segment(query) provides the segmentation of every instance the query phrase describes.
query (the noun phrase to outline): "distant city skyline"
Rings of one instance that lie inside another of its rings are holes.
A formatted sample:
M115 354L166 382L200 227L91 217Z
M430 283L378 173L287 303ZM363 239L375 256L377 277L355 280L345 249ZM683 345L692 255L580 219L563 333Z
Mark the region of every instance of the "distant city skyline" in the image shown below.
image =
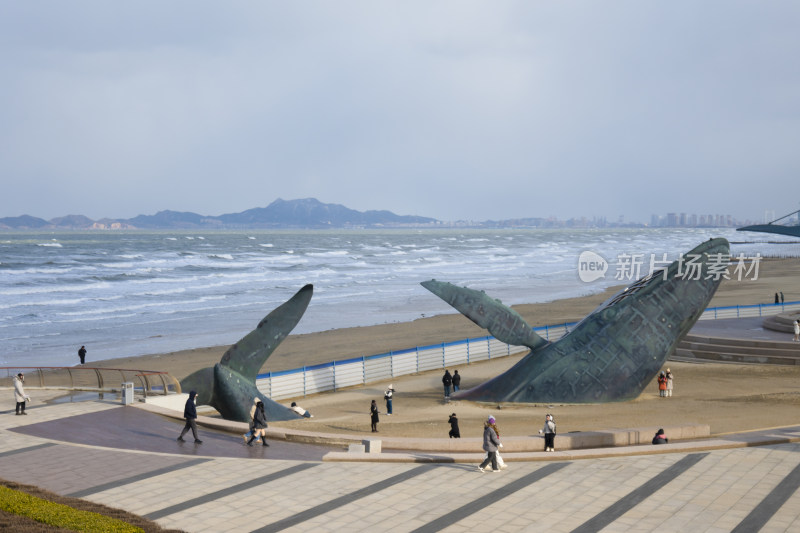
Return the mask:
M436 219L441 224L467 226L489 222L507 222L521 221L519 225L530 225L530 220L539 219L541 227L617 227L630 225L656 227L737 227L753 224L767 223L790 213L785 213L775 216L776 211L767 209L761 218L743 218L730 214L671 212L660 214L654 213L650 215L649 220L640 220L621 215L614 217L595 215L560 216L556 215L532 215L520 217L510 217L505 219L475 218L451 220ZM113 222L129 219L125 217L111 217L96 219L88 218L96 223L92 226L97 229L126 229L127 225ZM71 216L79 218L85 216L81 213L64 214L51 218L40 217L31 212L13 216L30 216L49 221ZM189 211L181 211L204 216L218 216L213 214ZM382 211L382 206L370 206L367 210ZM157 213L139 213L138 215L151 216ZM248 209L261 208L266 206L249 206ZM799 215L795 214L790 220L797 220ZM7 217L0 212L0 219ZM177 211L169 208L163 211ZM393 213L402 216L407 213ZM423 213L415 216L428 216ZM347 204L342 207L351 208Z

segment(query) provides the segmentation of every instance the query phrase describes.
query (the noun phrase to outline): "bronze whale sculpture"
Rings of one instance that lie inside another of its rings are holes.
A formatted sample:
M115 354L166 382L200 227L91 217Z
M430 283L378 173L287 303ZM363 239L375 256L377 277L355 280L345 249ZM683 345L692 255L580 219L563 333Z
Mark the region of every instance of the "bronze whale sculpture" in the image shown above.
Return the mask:
M297 324L307 308L313 293L313 285L307 284L290 299L267 315L256 328L227 350L217 365L196 371L179 382L183 391L193 390L197 391L197 405L209 405L215 408L224 419L249 423L250 418L249 411L254 398L258 397L263 402L268 420L281 421L303 418L293 411L266 397L256 388L255 381L258 372L277 347Z
M548 342L537 335L519 314L481 292L434 280L422 282L424 286L503 342L530 347L531 351L507 371L472 389L455 393L451 398L489 402L550 403L598 403L629 400L637 397L658 373L668 356L700 317L721 282L720 264L727 268L730 253L728 240L717 238L702 243L663 270L659 270L634 282L601 305L558 341Z

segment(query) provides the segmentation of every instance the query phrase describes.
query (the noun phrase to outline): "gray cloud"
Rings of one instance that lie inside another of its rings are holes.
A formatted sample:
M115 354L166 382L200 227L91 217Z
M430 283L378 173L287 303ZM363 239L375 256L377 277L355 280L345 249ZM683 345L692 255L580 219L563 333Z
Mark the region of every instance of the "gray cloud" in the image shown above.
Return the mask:
M546 216L598 215L647 221L651 213L679 212L720 213L756 218L769 208L781 213L800 207L789 192L798 190L798 67L800 6L785 2L612 2L507 2L503 3L425 2L250 3L142 2L124 5L82 2L5 3L0 6L0 56L6 81L0 87L0 166L7 189L0 202L0 216L30 214L47 218L78 212L94 218L131 216L172 209L216 215L269 204L272 200L311 197L360 209L383 209L450 220Z

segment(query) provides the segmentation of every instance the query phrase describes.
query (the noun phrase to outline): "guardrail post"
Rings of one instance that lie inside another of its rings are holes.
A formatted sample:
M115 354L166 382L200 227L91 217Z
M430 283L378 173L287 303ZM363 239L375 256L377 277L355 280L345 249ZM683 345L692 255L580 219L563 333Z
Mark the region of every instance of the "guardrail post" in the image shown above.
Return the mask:
M365 356L362 356L362 384L366 384L366 360Z
M333 361L332 363L333 375L333 390L335 393L336 389L336 361Z
M467 363L469 366L470 362L470 340L468 339L466 339L467 355Z
M488 359L490 360L491 358L491 344L490 337L488 336L486 336L487 348Z
M44 387L44 380L43 373L41 368L39 368L38 367L37 372L39 376L40 387Z
M549 337L549 326L547 325L545 325L545 338L548 342L550 340Z
M72 373L70 368L67 368L68 373L70 377L70 387L73 388L74 388L74 381Z
M306 397L307 395L307 368L305 364L303 367L303 396Z
M166 397L167 393L168 386L164 377L164 374L159 374L159 376L161 380L164 391L164 394Z
M447 364L446 366L445 348L445 344L444 341L441 345L442 353L442 368L446 368Z
M103 387L103 382L101 373L99 369L98 368L94 368L95 373L96 373L98 385L98 389L102 389Z

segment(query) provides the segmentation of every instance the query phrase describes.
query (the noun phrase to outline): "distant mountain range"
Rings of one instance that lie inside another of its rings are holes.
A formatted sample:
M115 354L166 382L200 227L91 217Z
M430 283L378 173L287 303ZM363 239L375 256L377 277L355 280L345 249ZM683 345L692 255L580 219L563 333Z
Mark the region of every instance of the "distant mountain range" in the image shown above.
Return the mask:
M250 209L242 212L217 216L206 216L190 212L162 211L152 215L140 215L130 219L102 219L96 221L82 215L70 215L47 220L27 215L0 218L0 229L23 229L28 230L51 229L202 229L339 228L364 228L430 226L440 224L436 219L426 217L397 215L389 211L356 211L338 204L325 204L313 198L286 201L279 198L266 207Z

